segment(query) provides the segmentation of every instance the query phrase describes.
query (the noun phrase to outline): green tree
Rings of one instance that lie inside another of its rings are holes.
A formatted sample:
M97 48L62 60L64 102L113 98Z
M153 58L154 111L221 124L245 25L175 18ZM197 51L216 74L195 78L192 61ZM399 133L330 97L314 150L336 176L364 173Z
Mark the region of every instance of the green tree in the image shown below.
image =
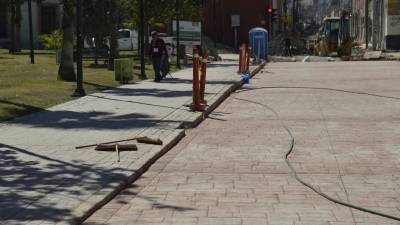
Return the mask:
M145 0L145 22L146 20L145 29L145 46L148 46L148 41L149 29L156 29L160 28L163 29L170 30L172 24L171 22L176 19L176 0ZM181 9L180 12L182 20L201 21L201 17L203 9L203 0L180 0ZM129 9L131 12L130 24L132 25L132 28L136 29L139 27L140 19L140 11L139 13L140 5L140 0L131 0L131 6Z
M114 59L118 57L118 24L119 20L118 19L118 0L111 0L110 3L110 9L109 14L110 18L110 50L108 68L110 70L114 70Z
M131 0L85 0L83 3L83 13L84 17L83 22L83 36L88 42L92 42L94 39L95 53L102 49L106 48L106 44L110 47L109 55L109 63L108 67L111 71L114 66L114 59L118 57L118 29L123 28L127 25L131 28L129 25L130 17L131 19L130 10L132 4ZM95 58L95 62L97 65L97 61Z
M73 48L74 34L73 30L74 12L74 0L63 0L63 11L62 28L63 32L62 39L62 45L61 62L59 67L58 76L59 80L72 81L76 81L76 76L74 67L73 56Z
M39 40L44 49L49 50L56 50L61 48L62 46L62 33L58 30L56 30L49 34L44 34L39 36Z
M21 51L20 42L20 34L22 17L21 14L21 6L23 2L22 0L7 0L6 4L8 7L10 11L10 19L11 23L10 36L10 44L9 53L12 54L16 53Z
M176 19L176 0L145 0L145 14L148 27L157 27L161 26L166 27L170 26L171 22ZM203 4L203 0L180 0L181 8L181 19L184 20L200 21L201 17ZM137 28L140 21L139 2L141 0L131 0L131 23L133 27Z

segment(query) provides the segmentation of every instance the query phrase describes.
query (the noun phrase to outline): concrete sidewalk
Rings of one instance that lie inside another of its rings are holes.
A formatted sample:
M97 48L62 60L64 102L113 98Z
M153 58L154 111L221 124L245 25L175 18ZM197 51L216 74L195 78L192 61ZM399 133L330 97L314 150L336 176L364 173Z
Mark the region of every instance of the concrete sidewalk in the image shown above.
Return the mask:
M1 156L0 173L0 224L62 224L79 222L111 197L128 182L135 179L156 159L180 140L184 135L183 127L198 123L204 117L203 113L190 111L185 105L191 102L191 88L192 70L188 68L173 74L174 79L167 79L159 83L144 81L138 84L126 85L111 90L89 95L80 99L50 108L45 111L18 118L10 122L0 124L0 152ZM241 79L236 72L238 67L237 62L228 61L211 65L208 71L206 91L206 98L211 108L215 107ZM77 146L130 138L144 135L163 139L164 146L138 145L139 150L134 152L121 152L121 162L116 162L116 152L98 152L91 148L76 150Z

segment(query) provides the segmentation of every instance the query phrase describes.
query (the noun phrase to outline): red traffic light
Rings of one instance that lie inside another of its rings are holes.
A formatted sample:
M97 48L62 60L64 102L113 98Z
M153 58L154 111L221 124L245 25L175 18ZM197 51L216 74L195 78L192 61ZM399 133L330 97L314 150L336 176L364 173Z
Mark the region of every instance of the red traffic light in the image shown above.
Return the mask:
M268 13L271 14L272 14L273 10L272 7L268 7L267 10Z

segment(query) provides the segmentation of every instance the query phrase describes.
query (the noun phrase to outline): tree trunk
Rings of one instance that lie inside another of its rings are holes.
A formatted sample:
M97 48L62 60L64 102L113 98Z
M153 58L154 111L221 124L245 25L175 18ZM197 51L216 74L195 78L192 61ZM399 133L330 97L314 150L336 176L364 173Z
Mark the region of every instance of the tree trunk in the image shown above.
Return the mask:
M110 47L109 58L108 69L110 70L114 70L114 59L118 57L118 5L117 0L111 0L110 9L110 24L111 28L110 33Z
M10 12L11 22L10 33L9 48L9 52L10 54L14 54L15 52L15 30L15 19L16 15L15 6L15 2L11 1L10 4Z
M21 52L21 44L20 46L21 40L21 35L20 37L21 31L21 23L22 19L21 10L21 6L22 2L19 0L17 0L15 4L15 36L14 41L15 41L14 45L15 49L14 48L15 52Z
M63 18L62 22L63 36L62 45L61 62L59 68L58 75L58 79L66 81L76 81L76 75L74 67L73 56L74 52L73 51L73 22L74 10L73 8L74 4L74 0L64 0L63 11Z

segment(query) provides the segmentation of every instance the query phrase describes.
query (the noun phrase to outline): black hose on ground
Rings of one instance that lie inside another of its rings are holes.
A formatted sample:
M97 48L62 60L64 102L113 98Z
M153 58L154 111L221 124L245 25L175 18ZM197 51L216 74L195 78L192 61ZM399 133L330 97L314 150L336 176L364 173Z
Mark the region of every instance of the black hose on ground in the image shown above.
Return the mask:
M356 205L339 200L328 195L322 192L312 185L299 177L294 167L290 162L289 157L292 153L295 145L295 140L294 136L290 130L282 120L279 114L272 108L265 104L251 100L234 97L234 99L251 103L257 105L261 106L266 109L274 113L275 116L279 121L281 125L286 131L290 137L290 145L288 150L285 155L285 161L292 173L296 180L316 193L328 200L335 203L361 211L379 216L398 221L400 221L400 217L398 217L373 210ZM358 94L384 98L400 100L400 98L396 97L386 96L367 93L350 91L335 89L328 88L306 87L260 87L252 89L243 89L237 92L238 93L246 91L252 91L264 89L283 89L287 88L308 89L321 90L336 91L345 93Z

